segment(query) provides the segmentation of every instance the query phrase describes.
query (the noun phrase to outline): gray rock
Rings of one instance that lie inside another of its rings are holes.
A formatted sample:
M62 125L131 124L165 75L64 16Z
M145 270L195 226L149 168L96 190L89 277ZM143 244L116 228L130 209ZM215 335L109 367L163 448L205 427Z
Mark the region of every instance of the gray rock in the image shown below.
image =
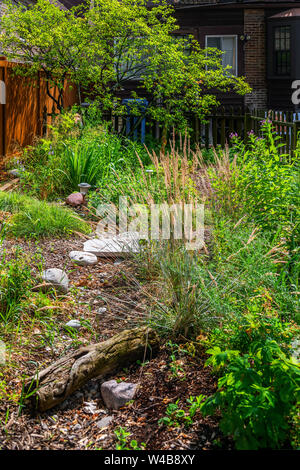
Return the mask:
M75 207L76 206L81 205L84 203L84 199L83 195L79 192L76 192L71 194L66 198L66 202L67 204Z
M70 259L76 264L80 266L87 266L96 264L98 260L96 255L92 253L79 251L71 251L69 255Z
M103 307L102 307L98 309L98 314L101 314L106 312L107 310L107 308Z
M67 274L62 270L57 268L51 268L42 272L42 278L45 282L50 284L58 291L64 294L68 293L69 287L69 282Z
M82 409L87 413L92 415L94 414L98 414L102 412L103 411L97 408L97 404L95 402L91 401L92 402L84 402L84 405L87 405Z
M82 426L78 423L74 425L73 428L74 431L82 429Z
M92 253L100 257L125 257L131 254L140 252L139 241L139 236L138 232L126 232L121 234L113 236L108 234L99 235L99 238L95 238L87 241L84 244L84 251Z
M111 381L104 382L101 386L101 392L103 400L107 408L116 410L125 405L129 401L133 399L137 386L137 384L127 382L123 382L117 383L116 380L109 380Z
M97 427L101 429L107 427L113 420L113 416L107 416L105 417L104 417L99 421L96 423Z
M66 322L65 328L80 329L81 325L80 321L76 320L70 320L67 324Z
M6 361L6 346L4 342L0 340L0 365L5 365Z

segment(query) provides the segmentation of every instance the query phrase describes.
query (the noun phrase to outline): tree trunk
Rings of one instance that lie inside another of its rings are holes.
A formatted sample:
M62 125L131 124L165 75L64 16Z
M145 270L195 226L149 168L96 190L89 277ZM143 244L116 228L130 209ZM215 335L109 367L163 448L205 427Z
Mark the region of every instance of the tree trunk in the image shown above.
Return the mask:
M159 344L158 335L152 330L145 327L129 330L125 330L109 339L103 342L81 348L63 357L31 378L25 386L26 404L32 406L39 411L45 411L64 401L70 395L91 379L97 377L102 377L128 365L138 360L144 360L148 352L155 352L158 348Z

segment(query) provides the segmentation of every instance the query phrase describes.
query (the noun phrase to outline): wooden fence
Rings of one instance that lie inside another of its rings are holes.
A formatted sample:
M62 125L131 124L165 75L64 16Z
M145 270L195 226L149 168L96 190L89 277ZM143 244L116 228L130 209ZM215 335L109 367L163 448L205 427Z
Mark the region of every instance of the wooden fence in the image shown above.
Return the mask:
M261 136L261 122L268 118L272 120L274 129L279 137L278 142L283 143L279 153L293 155L296 148L300 130L300 116L292 112L288 111L255 110L251 112L242 108L220 108L207 117L207 123L202 123L196 118L191 118L190 123L191 131L191 139L201 147L208 149L211 147L225 147L226 142L230 142L230 134L236 134L246 142L248 138L248 133L252 131L258 136ZM141 135L140 130L140 122L136 129L134 123L138 122L136 118L112 117L112 116L106 118L112 122L112 129L117 133L122 133L126 134L126 129L135 129L135 138L140 139ZM160 139L162 131L159 124L146 119L146 135L150 136L154 139ZM128 126L128 119L132 121Z
M44 120L45 116L45 110L47 115L53 111L53 101L48 96L46 92L46 84L42 73L37 74L36 80L33 81L23 77L15 75L12 70L15 64L8 62L4 58L0 59L0 80L5 83L5 104L0 104L0 155L7 155L15 153L22 147L32 144L35 137L43 134L45 124ZM77 89L66 83L64 94L64 101L66 106L71 106L77 102ZM57 95L57 90L53 90ZM49 122L50 117L47 116Z

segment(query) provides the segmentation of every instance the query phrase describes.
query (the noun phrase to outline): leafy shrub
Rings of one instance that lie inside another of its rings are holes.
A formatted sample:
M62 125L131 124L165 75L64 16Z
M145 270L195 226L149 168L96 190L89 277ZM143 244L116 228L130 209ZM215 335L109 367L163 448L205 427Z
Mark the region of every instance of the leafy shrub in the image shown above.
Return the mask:
M91 229L89 225L81 219L71 210L57 205L53 203L48 203L44 201L40 201L34 198L16 193L0 193L0 210L11 212L12 216L7 219L5 223L5 227L8 235L16 237L22 237L35 238L51 236L66 236L70 235L74 232L89 233Z
M234 321L229 322L221 328L219 327L210 332L210 336L206 343L215 346L219 346L223 348L236 349L243 353L248 352L252 344L263 346L268 339L276 342L286 354L290 354L291 350L291 343L300 332L299 326L293 322L282 321L277 313L272 309L272 298L268 295L260 297L255 296L249 300L249 304L246 313L235 317ZM266 306L265 302L270 304Z
M212 414L218 410L222 411L222 418L220 422L220 428L226 434L232 436L238 449L280 448L287 444L290 432L289 417L295 413L300 396L300 367L296 361L286 356L275 341L267 340L262 347L260 342L253 342L248 353L244 354L234 350L222 350L217 346L207 352L212 356L206 363L218 369L226 367L225 374L218 380L218 391L201 405L202 414Z
M81 118L79 114L75 114L76 109L68 113L63 113L55 124L50 127L49 137L40 139L34 146L28 148L24 151L23 160L26 169L21 175L21 186L29 193L38 197L51 200L66 195L74 190L78 190L78 183L85 182L102 188L115 181L115 171L120 171L126 168L133 169L140 164L136 156L137 151L144 162L148 162L149 158L145 150L140 144L110 133L107 123L99 121L99 117L85 116Z
M212 185L211 200L214 208L221 213L229 215L236 220L240 217L245 216L258 227L268 233L273 243L284 243L288 254L288 260L282 265L282 281L289 283L297 290L299 285L300 261L300 252L299 247L300 229L299 194L300 187L298 150L293 163L289 163L287 157L280 154L280 148L283 144L278 144L278 139L273 130L271 122L267 120L262 125L262 137L256 137L252 132L249 136L249 141L246 146L238 137L233 139L234 146L232 150L235 154L234 160L230 160L229 151L225 152L222 157L217 157L215 168L208 170Z

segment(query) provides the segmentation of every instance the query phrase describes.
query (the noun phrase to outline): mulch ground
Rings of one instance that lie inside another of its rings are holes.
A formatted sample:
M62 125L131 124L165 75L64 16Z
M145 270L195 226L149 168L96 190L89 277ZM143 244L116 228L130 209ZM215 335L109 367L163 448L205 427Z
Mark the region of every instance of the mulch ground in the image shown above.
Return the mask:
M23 377L32 375L38 366L42 369L66 353L84 344L102 341L123 329L134 326L144 310L144 306L147 301L143 285L136 281L133 264L128 260L116 263L112 260L100 260L97 265L90 267L74 267L68 256L71 250L82 250L84 239L75 238L66 240L41 241L37 243L25 241L6 240L4 246L7 251L7 258L14 257L17 243L27 255L41 252L44 260L42 268L59 267L68 273L71 286L68 296L52 299L57 308L47 314L47 321L43 322L40 314L35 322L25 318L19 332L7 330L4 335L6 345L10 344L8 366L4 368L0 380L4 376L7 384L6 392L0 404L0 448L24 450L33 449L115 449L117 439L114 431L121 426L131 433L129 440L134 439L140 444L144 441L147 450L170 449L202 449L231 448L231 442L223 438L219 430L217 418L204 418L197 414L193 425L189 428L158 426L158 420L164 416L168 404L178 402L181 408L187 409L186 399L191 395L212 394L216 387L216 380L204 365L205 355L198 357L183 356L179 358L181 371L177 377L173 377L170 371L170 353L163 344L158 355L142 366L135 364L108 379L120 379L139 384L134 401L117 411L107 410L101 398L100 388L103 378L93 380L60 405L45 413L34 416L25 409L19 416L17 400L11 397L20 393ZM83 326L75 338L65 334L63 326L70 318L83 320ZM50 317L58 332L50 341L46 334L45 323L49 322ZM113 418L108 427L100 428L99 421L108 415ZM108 309L103 313L97 312L102 307Z

